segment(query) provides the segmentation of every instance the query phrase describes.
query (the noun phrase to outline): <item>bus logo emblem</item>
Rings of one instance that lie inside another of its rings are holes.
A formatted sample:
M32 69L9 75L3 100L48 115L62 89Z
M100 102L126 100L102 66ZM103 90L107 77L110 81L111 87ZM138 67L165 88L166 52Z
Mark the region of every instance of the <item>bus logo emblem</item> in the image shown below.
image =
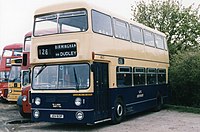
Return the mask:
M137 98L141 98L144 97L143 91L141 90L139 90L137 96Z

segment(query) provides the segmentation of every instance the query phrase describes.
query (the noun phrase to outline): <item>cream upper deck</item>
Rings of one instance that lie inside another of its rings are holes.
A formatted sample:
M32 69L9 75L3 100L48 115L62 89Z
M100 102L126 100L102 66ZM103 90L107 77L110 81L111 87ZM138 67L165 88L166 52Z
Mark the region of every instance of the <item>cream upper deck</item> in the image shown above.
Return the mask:
M100 35L92 32L92 28L91 15L91 10L93 9L101 12L111 16L112 17L120 19L134 25L141 27L141 28L163 36L166 35L163 33L136 22L125 19L107 10L94 5L89 3L85 1L75 1L65 3L53 5L41 8L35 11L35 16L36 16L54 13L58 12L62 12L70 10L81 9L86 9L88 12L88 30L85 32L71 33L61 34L49 35L38 37L33 37L32 40L31 64L53 63L58 63L80 61L88 61L92 60L92 52L95 52L97 54L104 54L108 55L119 56L129 58L137 58L143 60L152 60L152 62L161 62L167 64L169 63L169 58L168 51L155 48L143 45L133 43L129 41L121 40L114 37L108 37L104 35ZM37 47L40 45L58 44L63 43L69 43L73 42L77 43L77 50L78 54L77 57L48 59L38 59L37 54ZM100 59L102 58L97 58Z
M125 18L124 17L112 12L108 9L102 8L88 2L84 0L78 0L76 1L77 0L73 1L57 4L51 5L37 9L35 12L35 16L40 15L49 14L53 13L66 11L68 10L83 9L83 8L88 10L89 11L93 9L97 10L103 13L110 15L111 17L115 17L122 20L127 22L131 24L133 24L142 28L156 33L160 35L165 36L165 34L159 31L146 26L140 23L133 21L131 21Z

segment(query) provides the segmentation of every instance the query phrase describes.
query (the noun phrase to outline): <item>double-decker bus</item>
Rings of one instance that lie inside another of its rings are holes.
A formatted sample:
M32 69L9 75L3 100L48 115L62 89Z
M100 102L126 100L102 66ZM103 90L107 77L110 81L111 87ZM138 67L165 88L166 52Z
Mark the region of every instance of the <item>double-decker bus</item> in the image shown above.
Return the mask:
M10 102L13 101L11 102L16 102L18 98L18 97L21 93L21 69L22 61L22 57L18 58L16 58L11 60L11 68L9 77L8 82L8 94L6 100Z
M7 98L8 90L8 79L10 71L11 65L11 59L13 58L17 58L21 57L22 53L22 49L23 45L19 43L13 43L15 44L11 44L4 47L1 60L0 71L0 97L5 100Z
M38 121L72 123L83 123L94 124L110 120L114 123L120 123L125 116L153 108L156 110L160 110L163 104L167 102L168 92L167 86L168 82L168 75L169 59L166 41L165 34L135 22L127 20L112 13L90 4L86 2L69 2L67 3L59 4L46 7L36 10L34 18L34 27L31 48L30 61L32 69L31 97L32 113L32 121ZM54 32L38 33L39 30L51 30L54 29Z
M30 97L30 50L31 40L32 32L29 32L25 35L24 40L24 45L23 49L24 49L22 57L21 75L21 89L22 87L21 95L19 95L17 102L17 104L19 108L19 112L21 115L21 116L25 118L30 117L31 110Z

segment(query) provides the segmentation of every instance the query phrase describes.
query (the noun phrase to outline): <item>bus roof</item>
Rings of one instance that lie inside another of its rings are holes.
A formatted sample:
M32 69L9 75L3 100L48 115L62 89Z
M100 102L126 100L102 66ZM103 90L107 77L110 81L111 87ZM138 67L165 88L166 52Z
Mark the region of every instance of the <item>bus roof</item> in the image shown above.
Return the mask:
M46 6L43 7L38 9L35 11L35 15L40 15L48 13L54 13L67 10L72 10L78 8L91 8L90 4L87 2L83 0L76 1L76 0L75 1L71 1L63 3L57 4Z
M59 12L69 10L79 9L83 8L90 9L88 10L94 9L101 12L111 16L127 22L134 25L138 26L142 28L161 35L163 36L167 36L165 34L155 29L153 29L142 24L132 20L127 19L122 16L118 15L119 14L114 13L108 9L102 8L87 1L83 0L78 0L76 1L77 0L73 1L57 4L47 6L40 8L35 11L35 15L38 15L47 14Z
M23 44L19 43L13 43L15 44L10 44L5 46L4 49L5 50L16 49L23 48Z
M26 32L25 37L31 37L32 35L32 31L31 31L27 33Z

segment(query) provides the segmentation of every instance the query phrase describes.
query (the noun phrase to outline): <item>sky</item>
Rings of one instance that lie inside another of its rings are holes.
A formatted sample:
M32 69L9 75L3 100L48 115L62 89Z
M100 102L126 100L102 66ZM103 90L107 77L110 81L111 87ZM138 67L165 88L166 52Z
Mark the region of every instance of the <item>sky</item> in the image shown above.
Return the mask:
M2 50L4 46L8 44L19 43L23 43L23 38L25 34L33 29L33 21L34 11L39 8L45 6L63 2L72 1L73 0L0 0L0 55L2 54ZM95 4L96 4L111 11L124 17L130 19L131 17L131 5L140 0L85 0ZM195 5L200 4L200 0L179 0L181 1L183 5L187 6L192 4L195 3Z

